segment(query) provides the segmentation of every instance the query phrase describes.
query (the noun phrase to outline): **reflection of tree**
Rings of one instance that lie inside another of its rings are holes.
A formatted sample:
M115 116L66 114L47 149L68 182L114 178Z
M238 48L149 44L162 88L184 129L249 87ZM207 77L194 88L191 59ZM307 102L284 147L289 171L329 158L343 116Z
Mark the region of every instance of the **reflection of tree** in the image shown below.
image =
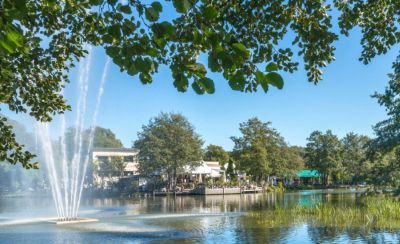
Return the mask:
M344 230L332 227L308 225L307 231L309 237L313 243L320 243L324 241L328 241L332 242L333 240L337 238L344 233Z
M317 243L327 241L331 241L338 238L348 240L356 240L360 234L367 237L368 242L371 238L368 235L374 235L383 231L398 230L400 227L400 214L396 214L400 209L400 204L392 198L361 198L357 202L352 199L350 201L340 198L332 198L340 201L335 203L327 202L309 206L276 204L269 208L262 207L260 210L254 210L245 215L240 221L241 226L239 231L241 235L245 235L252 242L260 242L281 240L292 229L305 224L307 227L307 232L311 241Z
M238 226L235 230L237 238L248 243L272 243L281 241L286 239L285 237L289 235L292 230L292 227L294 224L289 216L286 218L276 218L272 215L268 216L264 216L266 220L270 220L267 224L259 222L254 215L247 215L240 218L238 222Z

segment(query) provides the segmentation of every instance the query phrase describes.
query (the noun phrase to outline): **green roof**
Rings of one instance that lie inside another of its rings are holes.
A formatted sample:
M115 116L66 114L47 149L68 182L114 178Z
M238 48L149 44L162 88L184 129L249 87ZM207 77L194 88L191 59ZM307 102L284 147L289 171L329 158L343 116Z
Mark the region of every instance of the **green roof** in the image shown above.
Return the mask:
M321 174L320 174L318 170L302 170L297 173L297 176L301 178L310 178L319 177L323 175Z

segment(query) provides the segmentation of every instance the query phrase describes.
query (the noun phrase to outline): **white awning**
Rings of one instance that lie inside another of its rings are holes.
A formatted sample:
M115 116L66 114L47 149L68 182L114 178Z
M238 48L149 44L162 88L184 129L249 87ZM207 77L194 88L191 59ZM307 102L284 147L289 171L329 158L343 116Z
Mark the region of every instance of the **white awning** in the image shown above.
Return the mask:
M187 166L185 167L185 171L186 173L195 174L210 174L212 173L212 169L204 163L203 164L197 167L193 168L189 167L191 166Z

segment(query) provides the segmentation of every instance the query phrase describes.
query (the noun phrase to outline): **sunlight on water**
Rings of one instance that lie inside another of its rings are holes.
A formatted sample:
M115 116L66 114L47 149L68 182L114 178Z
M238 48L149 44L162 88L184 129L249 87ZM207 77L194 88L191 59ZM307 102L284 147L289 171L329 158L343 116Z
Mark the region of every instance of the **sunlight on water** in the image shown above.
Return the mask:
M58 243L67 240L72 243L152 243L156 242L169 243L185 242L192 243L215 243L216 239L220 243L324 243L397 243L400 239L400 234L395 224L393 228L388 228L384 225L372 227L356 221L347 224L335 222L333 217L325 218L311 217L303 214L314 209L315 206L326 206L327 211L336 206L343 211L359 209L359 196L350 191L307 191L303 192L214 196L158 197L127 199L83 199L81 217L96 218L99 222L73 224L59 226L46 222L52 218L28 217L12 218L13 214L18 217L17 210L11 206L24 206L34 213L41 213L52 200L44 199L38 200L18 198L10 199L0 199L0 239L6 238L12 242L21 243Z

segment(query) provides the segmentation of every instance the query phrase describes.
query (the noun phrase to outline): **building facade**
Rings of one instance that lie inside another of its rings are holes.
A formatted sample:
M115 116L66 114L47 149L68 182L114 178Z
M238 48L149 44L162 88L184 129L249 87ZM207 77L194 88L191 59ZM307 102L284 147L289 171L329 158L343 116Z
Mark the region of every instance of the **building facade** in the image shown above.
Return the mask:
M106 188L123 177L131 177L139 175L138 166L138 155L139 151L137 149L121 148L96 148L92 150L91 156L93 164L93 182L96 187L101 187Z

